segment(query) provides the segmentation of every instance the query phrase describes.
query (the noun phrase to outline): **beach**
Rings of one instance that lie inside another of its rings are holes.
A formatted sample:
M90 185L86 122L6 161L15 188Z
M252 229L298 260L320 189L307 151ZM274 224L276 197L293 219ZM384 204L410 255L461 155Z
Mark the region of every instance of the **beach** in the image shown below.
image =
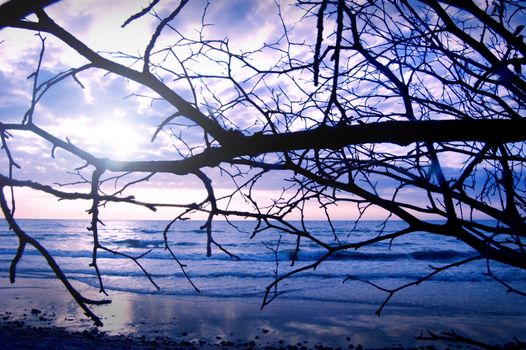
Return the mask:
M86 223L81 220L22 220L25 229L46 246L69 279L84 296L97 300L110 298L111 304L90 307L105 326L96 328L55 277L44 259L33 249L27 249L18 265L16 284L11 284L7 275L16 250L16 238L5 223L0 226L0 349L73 348L113 349L174 348L284 348L313 349L322 347L348 349L419 348L453 349L462 344L414 339L428 331L439 334L453 330L459 335L489 344L503 345L517 339L526 342L526 298L512 293L485 275L483 261L446 271L424 283L396 292L378 318L375 313L388 295L370 285L354 280L343 282L348 274L373 281L387 288L394 288L427 275L432 266L442 266L469 256L472 252L454 240L418 233L411 239L399 239L391 246L387 243L345 253L325 262L317 268L288 279L279 285L279 296L261 310L265 288L275 277L275 256L269 247L277 247L278 232L266 232L250 240L253 222L235 222L238 230L223 222L216 223L215 230L223 245L241 257L238 261L216 251L209 257L205 256L206 235L200 228L201 222L184 222L171 229L169 240L178 257L187 267L187 272L201 292L197 294L165 249L162 235L166 221L109 221L99 233L101 242L121 252L134 256L150 251L140 261L158 285L159 291L154 287L135 263L118 255L100 252L98 258L107 297L99 292L99 283L91 266L92 237L86 233ZM334 226L341 240L365 239L378 234L378 222L364 222L348 236L349 222L335 222ZM526 288L524 272L501 265L494 265L493 272L520 290ZM279 276L291 270L290 256L296 242L288 236L279 241ZM294 267L310 264L324 253L319 247L304 243ZM323 222L310 222L313 231L328 242L334 239L334 234ZM401 222L390 222L387 229L393 231L400 229Z
M486 340L501 345L507 342L501 331L505 328L508 332L520 331L520 322L525 318L519 314L515 317L477 319L476 328L470 315L453 315L449 317L400 307L391 307L380 317L373 315L377 305L355 304L315 301L276 300L261 311L258 298L215 298L201 296L183 297L164 295L148 295L123 292L110 292L112 303L92 308L104 323L104 327L94 327L59 283L53 280L37 278L22 278L12 286L6 278L2 278L0 290L0 341L3 349L27 348L58 349L94 348L99 349L198 348L287 348L310 349L323 347L353 349L358 348L409 348L430 347L446 349L453 345L446 342L419 341L414 338L427 330L436 332L454 330L460 334ZM76 287L90 297L99 295L94 289L79 282L75 282Z

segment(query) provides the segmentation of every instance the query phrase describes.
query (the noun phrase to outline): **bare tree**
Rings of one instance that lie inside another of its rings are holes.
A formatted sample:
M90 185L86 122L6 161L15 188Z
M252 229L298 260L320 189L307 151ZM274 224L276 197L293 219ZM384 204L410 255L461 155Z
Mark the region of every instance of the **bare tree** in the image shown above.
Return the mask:
M523 294L491 272L492 261L522 269L526 268L525 236L526 192L525 156L526 124L526 79L522 68L526 61L526 49L520 24L526 14L524 2L513 0L475 1L421 0L346 1L342 0L275 2L276 15L282 26L281 36L254 51L235 50L227 38L216 38L210 30L205 6L197 34L186 35L171 23L178 16L183 16L188 0L182 0L164 17L156 13L157 0L124 21L122 28L147 16L156 16L158 23L142 53L99 53L52 19L43 8L46 1L6 14L7 7L20 8L24 1L13 0L1 6L0 26L37 32L45 49L44 35L53 35L88 61L41 82L38 63L30 107L19 123L0 123L2 149L7 161L0 177L0 203L5 217L21 242L10 269L12 282L15 278L16 266L28 244L37 248L72 295L97 325L101 322L86 304L97 303L78 294L44 247L25 232L14 216L16 198L12 188L25 186L66 200L81 199L91 201L92 265L105 292L97 261L99 251L113 251L98 241L99 212L107 202L124 202L153 209L167 204L180 209L169 226L195 212L206 212L207 251L220 250L235 259L236 254L225 249L213 233L214 218L251 218L258 222L254 235L271 228L296 238L296 254L306 242L320 246L327 252L313 264L299 266L277 277L268 287L263 306L272 300L278 284L289 276L314 268L337 253L420 232L452 237L475 249L477 254L445 266L435 267L428 276L391 290L366 280L388 294L378 314L396 291L420 283L447 269L477 260L488 260L486 273L511 291ZM119 161L99 157L39 127L35 107L44 95L67 78L82 84L76 75L98 69L135 82L151 90L150 99L165 101L177 110L157 126L152 141L163 131L172 135L177 154L170 160ZM12 131L26 132L50 143L53 152L60 148L86 163L78 172L81 181L90 185L90 192L65 191L42 183L39 179L18 179L14 174L19 162L11 155L9 137ZM367 211L380 208L387 212L386 219L402 219L407 226L396 232L383 232L370 239L343 243L336 238L328 243L306 228L307 207L311 202L319 206L331 225L331 210L339 205L355 205L359 214L347 219L358 222ZM141 202L126 194L127 188L162 173L175 177L195 175L208 195L200 202L180 204ZM279 176L289 184L270 204L257 198L256 191L266 178ZM231 193L218 198L212 176L214 167L233 182ZM291 5L303 13L299 22L289 24L282 11ZM110 195L101 190L103 185L117 178L126 184ZM163 47L159 41L167 33L178 39ZM241 198L247 205L234 209L230 204L234 198ZM183 272L185 267L170 250ZM143 268L138 257L128 256ZM391 184L387 190L378 185L382 183ZM453 158L458 166L446 165ZM34 19L22 18L34 12Z

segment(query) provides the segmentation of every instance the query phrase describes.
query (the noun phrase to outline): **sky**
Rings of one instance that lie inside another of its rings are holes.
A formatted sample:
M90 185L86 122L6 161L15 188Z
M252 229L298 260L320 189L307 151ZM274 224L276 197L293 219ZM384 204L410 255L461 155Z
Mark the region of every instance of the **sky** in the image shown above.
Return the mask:
M47 92L38 103L33 116L34 123L43 129L86 150L96 156L119 160L180 159L176 147L186 153L185 146L171 134L164 131L152 142L157 126L176 111L174 107L159 99L155 94L138 84L102 71L90 70L76 75L78 82L68 77ZM274 1L220 0L211 1L203 18L204 0L191 0L158 39L156 49L179 42L181 35L195 39L201 34L208 39L227 39L232 52L249 52L282 39L283 25L278 15L278 8L290 32L290 42L313 43L314 18L302 18L303 12L285 0ZM149 13L122 29L121 24L130 16L149 4L147 0L86 1L78 0L64 0L45 9L50 17L100 54L136 69L142 68L133 58L142 54L159 20ZM0 122L5 123L19 123L30 106L33 83L32 73L36 70L43 39L45 48L39 76L41 82L69 69L87 63L83 58L52 36L22 30L4 29L0 33ZM13 132L7 144L21 168L13 172L16 179L38 181L62 190L88 192L88 185L78 183L81 179L76 171L85 163L62 150L52 151L51 145L40 139L23 132ZM133 194L139 200L169 203L199 202L207 196L202 184L195 176L178 177L156 174L152 179L131 187L125 194ZM24 188L16 188L15 193L17 201L16 216L22 218L63 218L86 219L90 203L86 201L59 201L48 195ZM154 213L142 207L120 204L109 204L103 210L102 219L172 219L179 212L172 208L161 208ZM277 172L267 174L254 192L263 205L271 203L288 184L283 180L287 174ZM228 112L234 127L247 131L256 130L262 122L250 107L238 105L218 112ZM210 50L209 57L198 62L185 61L185 66L193 72L212 75L225 73L224 56ZM200 101L214 106L214 98L231 98L235 91L225 82L217 78L198 91ZM170 72L156 69L168 86L190 102L193 96L185 80L174 80ZM222 176L218 169L204 169L213 180L217 197L228 193L234 186L228 176ZM177 136L179 132L189 147L198 145L202 134L195 127L173 127ZM254 53L252 63L262 69L270 67L280 53L264 51ZM341 205L332 209L333 219L355 219L359 214L354 206ZM168 53L155 55L156 61L177 70L181 65ZM161 1L155 9L161 18L165 16L179 1ZM317 203L310 203L306 210L309 219L321 219L325 216ZM110 193L138 176L108 182L104 189ZM312 53L302 45L289 47L297 57L311 59ZM190 55L189 46L181 42L176 51L178 59L185 60ZM384 219L387 215L384 211L372 208L364 218L371 219ZM462 158L443 159L446 166L459 168ZM238 198L230 202L230 208L246 208L248 204ZM391 183L379 183L379 190L388 193L394 191ZM290 100L304 92L291 89L286 91ZM1 172L6 174L6 157L2 154L0 164ZM246 70L238 65L235 73L242 77ZM327 21L325 25L328 33L334 23ZM307 84L301 87L307 90L314 87ZM380 145L389 149L394 145ZM202 23L207 24L201 33ZM188 126L187 121L177 120ZM83 169L80 174L87 177Z
M96 156L120 160L163 159L180 158L173 145L178 142L166 132L161 132L153 143L151 138L159 124L176 110L151 92L137 84L104 72L91 70L76 76L82 87L72 79L66 79L47 91L36 107L33 119L35 124L47 131L84 149ZM158 21L151 15L147 15L121 29L121 23L147 5L149 1L89 1L67 0L48 7L46 11L55 21L102 55L126 64L132 62L109 52L124 52L133 56L142 54ZM46 46L38 79L40 83L67 69L85 64L85 60L52 36L44 33L41 38L30 31L6 29L0 32L0 118L3 123L19 123L30 106L33 80L30 76L36 69L43 39ZM276 15L277 3L269 1L224 0L211 2L207 10L206 22L214 24L205 29L205 36L218 39L228 38L229 43L234 50L250 51L279 38L282 32L281 23ZM24 132L13 132L7 143L16 161L22 168L13 170L16 179L38 181L66 191L88 191L87 184L67 185L80 181L75 169L85 165L82 161L59 149L53 155L50 143ZM201 183L193 176L179 177L155 176L149 181L135 186L126 194L133 194L140 200L173 203L197 202L205 198L206 194ZM89 218L86 211L91 206L88 201L57 201L55 197L25 188L16 188L15 195L17 202L15 216L21 218ZM172 219L177 211L161 207L156 213L141 207L119 204L109 204L103 209L102 219ZM192 0L171 24L183 34L195 37L201 24L205 1ZM257 191L262 201L278 195L286 184L282 180L283 174L278 173L263 181ZM212 175L218 196L228 193L233 183L226 177L221 177L216 169L206 169L207 174ZM298 20L300 12L283 0L280 4L283 17L293 23ZM156 48L180 38L168 29L159 39ZM167 81L179 94L188 99L192 97L186 85ZM162 17L172 6L177 5L178 1L163 1L155 8ZM199 65L200 72L221 69L212 62ZM324 217L316 204L309 211L314 219ZM189 129L184 135L188 142L201 135ZM7 174L6 159L2 153L2 173ZM260 57L258 64L264 65L273 57ZM347 218L349 208L341 208L341 218ZM232 206L246 207L246 203L233 201ZM236 120L243 128L246 117Z

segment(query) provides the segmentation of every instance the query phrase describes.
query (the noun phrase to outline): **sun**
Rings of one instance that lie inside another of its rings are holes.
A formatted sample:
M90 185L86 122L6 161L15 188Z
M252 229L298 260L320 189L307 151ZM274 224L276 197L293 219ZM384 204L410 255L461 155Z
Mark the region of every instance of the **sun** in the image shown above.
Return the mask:
M82 148L96 157L107 158L115 160L131 160L140 158L141 153L148 149L149 141L149 136L148 129L141 123L126 115L120 116L115 114L104 117L97 117L81 115L74 118L67 118L61 119L54 125L46 129L65 140L68 140L77 146Z
M96 138L99 142L98 149L103 156L118 160L128 159L138 153L140 141L142 139L138 131L137 131L129 125L121 121L119 122L110 121L101 123L95 132Z

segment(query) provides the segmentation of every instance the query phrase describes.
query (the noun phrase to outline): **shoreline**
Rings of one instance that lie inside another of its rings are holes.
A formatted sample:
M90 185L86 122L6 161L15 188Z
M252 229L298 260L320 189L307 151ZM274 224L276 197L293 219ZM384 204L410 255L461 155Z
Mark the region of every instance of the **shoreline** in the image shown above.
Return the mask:
M261 300L254 298L220 298L201 296L185 297L110 291L111 304L93 307L94 312L102 319L104 326L97 329L86 317L58 281L39 278L21 278L12 286L6 278L0 278L0 344L14 343L16 339L27 345L35 345L42 339L59 338L67 343L64 348L73 348L77 342L90 342L100 348L105 344L114 349L130 349L130 343L137 343L135 349L150 348L187 348L219 347L242 348L276 348L295 347L299 349L310 349L324 347L351 349L358 348L394 348L398 349L428 347L443 349L451 347L451 342L419 341L414 338L429 330L437 333L454 330L461 335L492 344L502 345L512 341L514 335L524 342L525 327L520 328L526 316L504 317L483 316L480 320L470 315L439 315L407 307L391 306L379 317L373 314L378 305L282 299L277 299L260 311ZM102 297L94 289L77 281L73 283L88 297Z

